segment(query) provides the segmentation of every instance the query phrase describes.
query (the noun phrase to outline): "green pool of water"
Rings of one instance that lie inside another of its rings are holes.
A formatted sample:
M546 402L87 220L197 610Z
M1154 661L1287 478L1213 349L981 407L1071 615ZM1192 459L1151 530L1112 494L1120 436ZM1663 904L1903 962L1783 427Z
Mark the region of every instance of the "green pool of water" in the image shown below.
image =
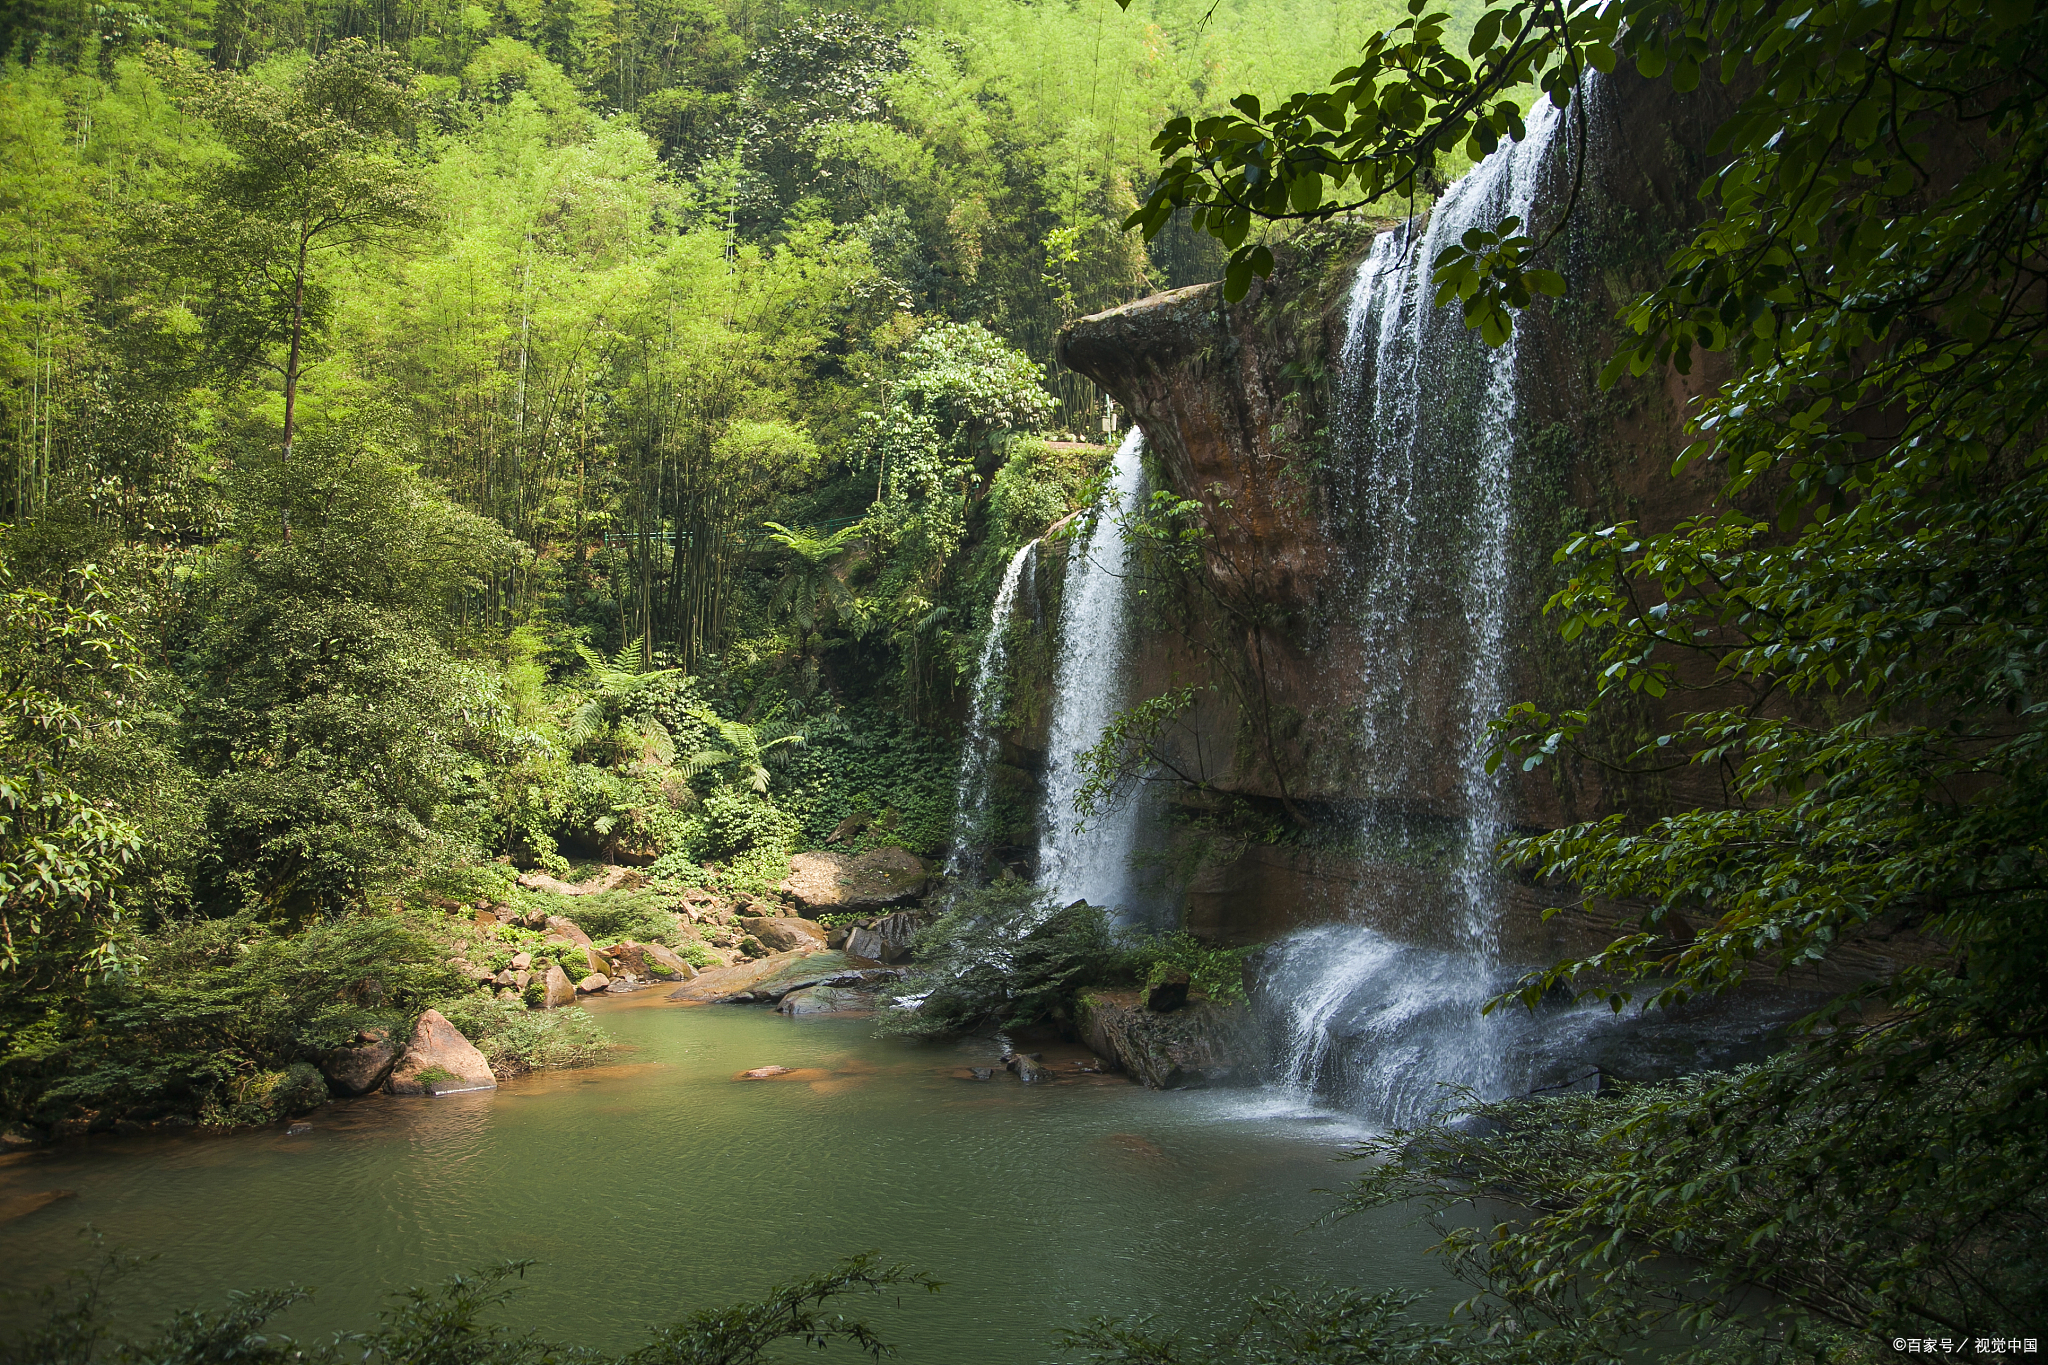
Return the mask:
M1443 1285L1423 1231L1397 1212L1312 1228L1353 1168L1335 1161L1355 1129L1262 1092L1152 1092L1110 1076L1025 1088L1000 1071L989 1083L962 1079L965 1066L990 1062L988 1043L930 1044L875 1039L867 1020L788 1019L754 1007L671 1007L652 992L597 1005L606 1026L632 1049L607 1068L522 1079L491 1094L405 1100L378 1096L316 1112L311 1133L105 1140L0 1163L0 1197L64 1187L78 1196L0 1227L0 1293L30 1289L88 1258L78 1229L90 1223L114 1245L158 1259L121 1289L121 1320L140 1326L233 1289L302 1282L319 1293L277 1325L305 1336L372 1322L388 1291L516 1257L538 1261L508 1314L556 1339L623 1348L647 1326L756 1292L865 1248L937 1273L945 1290L866 1308L910 1363L1058 1361L1057 1331L1096 1315L1158 1314L1165 1321L1211 1324L1247 1290L1316 1279L1374 1287ZM796 1078L740 1083L733 1073L770 1063L802 1069ZM27 1308L9 1293L0 1313L17 1320Z

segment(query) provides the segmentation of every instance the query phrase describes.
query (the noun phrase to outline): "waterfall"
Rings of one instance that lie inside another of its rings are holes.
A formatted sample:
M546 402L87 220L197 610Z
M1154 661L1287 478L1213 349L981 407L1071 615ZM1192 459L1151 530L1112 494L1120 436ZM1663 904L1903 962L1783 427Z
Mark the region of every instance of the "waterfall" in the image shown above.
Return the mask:
M1121 523L1138 513L1143 495L1142 432L1134 426L1120 446L1091 529L1070 542L1060 615L1040 840L1038 881L1061 905L1080 898L1112 910L1129 910L1136 894L1130 863L1142 804L1135 798L1089 820L1077 834L1073 800L1083 781L1075 757L1095 745L1127 696L1131 636L1128 552Z
M1035 539L1019 549L1008 562L993 603L988 629L979 654L957 788L953 847L944 870L951 881L980 874L979 862L987 842L982 826L986 818L989 799L989 771L1000 747L993 723L1002 692L1003 675L1007 662L1007 626L1024 572L1034 557L1038 543Z
M1282 1076L1293 1086L1332 1095L1377 1122L1410 1124L1444 1103L1446 1082L1493 1097L1512 1083L1507 1062L1523 1023L1477 1013L1502 984L1492 850L1506 824L1502 790L1482 766L1488 721L1501 709L1511 576L1508 558L1521 329L1494 351L1465 327L1456 304L1435 308L1430 264L1471 227L1492 228L1506 215L1529 222L1564 117L1546 98L1527 117L1527 137L1490 155L1442 196L1419 231L1414 222L1378 236L1352 290L1340 366L1336 434L1349 483L1337 489L1333 508L1352 548L1352 592L1364 669L1355 686L1367 811L1358 834L1369 856L1423 865L1443 882L1442 932L1435 943L1401 943L1361 924L1324 926L1276 943L1265 956L1259 997L1282 1039Z

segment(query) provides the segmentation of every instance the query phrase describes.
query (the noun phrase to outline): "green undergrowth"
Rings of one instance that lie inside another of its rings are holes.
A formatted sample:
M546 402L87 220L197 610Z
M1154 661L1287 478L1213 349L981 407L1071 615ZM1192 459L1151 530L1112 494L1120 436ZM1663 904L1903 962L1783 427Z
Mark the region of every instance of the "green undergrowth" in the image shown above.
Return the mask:
M129 974L103 978L75 992L11 1000L6 1007L17 1020L0 1066L0 1100L8 1115L46 1128L70 1120L103 1125L120 1120L150 1122L173 1118L228 1124L268 1121L303 1104L305 1072L292 1069L326 1050L351 1042L359 1029L405 1027L428 1006L464 994L469 987L447 963L448 948L439 926L424 917L366 913L291 931L246 916L175 924L134 941Z
M609 1035L580 1006L541 1011L528 1009L521 1002L494 998L483 991L443 1004L442 1013L479 1049L500 1079L538 1069L584 1066L603 1060L613 1046Z
M326 1341L297 1341L269 1325L272 1318L313 1295L305 1287L235 1292L220 1309L184 1309L150 1337L115 1340L108 1320L128 1278L144 1271L146 1262L114 1251L36 1296L34 1320L0 1338L0 1365L85 1365L96 1361L151 1362L155 1365L340 1365L343 1361L364 1365L549 1365L572 1360L594 1365L758 1365L779 1341L823 1348L841 1342L876 1360L896 1354L871 1325L833 1301L864 1295L898 1304L904 1289L938 1290L938 1281L907 1266L884 1264L872 1252L850 1257L825 1271L769 1288L760 1298L692 1312L669 1324L650 1329L647 1341L622 1356L550 1343L533 1330L503 1324L502 1306L514 1298L532 1261L511 1261L450 1279L433 1288L415 1286L392 1294L377 1323Z

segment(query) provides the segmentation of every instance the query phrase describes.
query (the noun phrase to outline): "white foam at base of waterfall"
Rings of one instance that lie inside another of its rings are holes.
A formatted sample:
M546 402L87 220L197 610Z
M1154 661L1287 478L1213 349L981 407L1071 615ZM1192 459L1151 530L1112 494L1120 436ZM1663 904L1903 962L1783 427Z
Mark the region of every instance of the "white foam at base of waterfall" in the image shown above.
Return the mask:
M1491 852L1506 822L1500 785L1483 768L1488 721L1501 709L1511 575L1508 559L1521 334L1494 351L1465 329L1457 307L1436 308L1430 266L1444 247L1474 226L1491 229L1507 215L1528 224L1563 117L1546 99L1528 115L1526 138L1489 156L1443 195L1418 234L1412 223L1377 237L1354 285L1340 364L1337 440L1357 479L1344 509L1359 539L1354 595L1364 668L1357 690L1366 815L1360 843L1417 857L1416 833L1387 811L1412 809L1433 774L1454 771L1451 853L1438 860L1453 920L1434 946L1400 943L1366 925L1370 904L1353 905L1354 922L1298 932L1265 951L1257 995L1262 1013L1280 1037L1280 1080L1291 1088L1333 1097L1371 1122L1405 1126L1456 1104L1456 1087L1489 1099L1507 1092L1516 1029L1479 1010L1506 982L1498 938L1498 885ZM1455 695L1425 692L1421 679L1454 679Z
M1039 543L1034 539L1019 549L1008 562L992 606L988 630L981 647L971 697L970 719L964 739L953 826L953 844L944 870L949 880L955 881L978 871L981 828L989 798L988 773L1000 746L994 727L994 702L1000 697L1000 677L1007 663L1007 626L1025 570Z
M1119 448L1091 528L1070 542L1061 606L1040 829L1038 884L1062 905L1080 898L1130 917L1138 893L1130 863L1144 802L1135 796L1089 819L1078 830L1074 799L1084 781L1076 757L1095 745L1128 695L1131 645L1129 554L1121 523L1138 513L1143 495L1142 431L1134 426Z

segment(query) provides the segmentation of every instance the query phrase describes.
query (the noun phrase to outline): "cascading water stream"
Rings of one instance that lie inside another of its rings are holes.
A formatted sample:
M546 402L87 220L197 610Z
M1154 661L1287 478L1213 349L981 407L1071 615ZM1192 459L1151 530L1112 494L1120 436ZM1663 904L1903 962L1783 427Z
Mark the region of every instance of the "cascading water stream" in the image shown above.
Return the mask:
M957 789L953 847L944 870L950 882L978 873L985 842L983 825L989 798L989 771L1000 746L993 723L1008 655L1006 629L1025 570L1034 559L1038 543L1035 539L1019 549L1007 565L992 607L988 630L979 655Z
M1077 899L1129 913L1137 893L1129 864L1141 815L1139 800L1127 800L1113 810L1089 819L1078 833L1073 801L1084 780L1075 757L1095 745L1126 698L1131 640L1129 558L1121 524L1137 513L1143 495L1142 432L1134 426L1119 448L1089 535L1071 541L1060 616L1041 828L1038 882L1062 905Z
M1478 1015L1502 980L1492 850L1505 825L1502 792L1482 764L1488 723L1501 707L1511 579L1508 555L1520 336L1494 351L1465 328L1457 306L1435 307L1430 265L1449 242L1512 215L1528 226L1564 117L1545 99L1528 116L1526 138L1491 155L1445 193L1418 234L1413 223L1379 236L1354 283L1340 370L1337 433L1353 482L1335 499L1354 548L1354 594L1363 668L1356 690L1367 810L1358 835L1368 856L1419 866L1444 883L1446 931L1438 943L1403 943L1361 925L1328 926L1295 935L1268 950L1260 993L1283 1038L1282 1077L1292 1087L1323 1092L1379 1123L1410 1124L1446 1102L1445 1084L1502 1094L1516 1026Z

